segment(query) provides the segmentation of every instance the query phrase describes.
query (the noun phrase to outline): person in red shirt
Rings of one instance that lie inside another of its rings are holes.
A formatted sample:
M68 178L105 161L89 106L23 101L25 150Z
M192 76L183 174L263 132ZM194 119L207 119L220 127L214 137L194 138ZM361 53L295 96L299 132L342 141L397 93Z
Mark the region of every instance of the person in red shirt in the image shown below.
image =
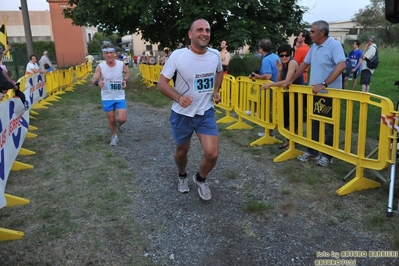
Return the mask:
M294 59L299 63L297 64L302 64L310 48L311 41L310 34L308 30L303 30L298 34L297 38L296 49L294 56ZM309 68L308 68L303 72L304 80L305 84L308 84L308 72Z

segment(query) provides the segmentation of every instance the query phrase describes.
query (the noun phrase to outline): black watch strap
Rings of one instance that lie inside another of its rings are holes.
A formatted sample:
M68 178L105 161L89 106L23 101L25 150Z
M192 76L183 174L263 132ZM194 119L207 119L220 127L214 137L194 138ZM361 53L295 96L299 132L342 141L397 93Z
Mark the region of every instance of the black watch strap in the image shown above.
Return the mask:
M325 81L320 85L322 85L327 88L328 86L328 85Z

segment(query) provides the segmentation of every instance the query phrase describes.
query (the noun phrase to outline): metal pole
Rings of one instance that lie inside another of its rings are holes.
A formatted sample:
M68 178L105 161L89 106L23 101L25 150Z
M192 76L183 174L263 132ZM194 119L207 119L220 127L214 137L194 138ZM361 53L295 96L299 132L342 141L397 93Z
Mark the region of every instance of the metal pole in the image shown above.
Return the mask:
M23 21L25 34L27 51L29 59L30 55L34 54L33 43L32 39L32 35L30 26L30 22L28 9L27 4L27 0L21 0L21 8Z

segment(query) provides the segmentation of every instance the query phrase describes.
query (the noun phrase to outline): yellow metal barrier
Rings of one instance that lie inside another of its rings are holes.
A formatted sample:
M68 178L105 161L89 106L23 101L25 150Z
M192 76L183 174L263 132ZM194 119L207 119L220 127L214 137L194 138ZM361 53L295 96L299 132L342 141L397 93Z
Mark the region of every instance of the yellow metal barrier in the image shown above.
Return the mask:
M377 158L368 158L366 151L367 127L368 123L376 124L376 121L368 121L368 113L371 108L377 108L381 114L392 114L393 108L393 104L390 99L374 94L343 90L333 89L329 89L317 95L312 95L312 87L307 86L291 85L289 91L285 93L281 87L275 89L277 96L277 106L278 110L283 110L283 94L288 93L292 102L294 98L294 93L298 93L298 105L296 109L291 106L289 117L295 117L298 113L298 127L297 132L294 127L294 119L290 119L290 125L288 129L284 128L283 123L278 123L278 129L281 134L290 140L289 149L274 159L275 162L280 162L294 158L303 153L295 148L295 143L300 144L330 155L336 158L352 164L356 166L356 177L335 192L339 195L344 195L359 190L379 187L380 183L368 179L363 176L365 168L380 170L387 168L388 164L393 162L390 152L391 136L392 132L387 126L380 124L378 149ZM325 138L325 129L327 124L333 125L333 145L331 146L324 144ZM318 121L320 125L319 141L312 140L312 121ZM306 129L304 131L302 115L305 112L303 104L303 96L307 99L307 108ZM359 117L353 117L355 106L358 106ZM283 112L278 112L278 121L283 121L284 117ZM341 115L341 106L345 106L345 115ZM357 133L353 129L355 124L357 124ZM341 129L341 125L345 125L345 129Z
M143 78L142 81L148 87L154 86L151 80L150 68L149 65L144 64L140 64L140 71L141 73Z
M236 86L235 85L236 81L234 77L230 75L225 74L223 80L222 85L219 91L221 98L221 102L216 105L217 110L218 108L223 109L225 112L225 116L217 121L217 123L230 123L235 122L238 120L237 119L231 116L231 111L235 110L234 109L234 105L233 103L236 96L236 89L235 91Z
M47 96L46 100L49 101L58 101L61 99L56 94L60 86L59 74L59 70L55 70L51 72L45 74L46 86L46 92Z
M88 62L86 64L87 74L92 73L93 73L92 63Z
M76 80L77 80L76 84L83 84L85 82L86 74L86 65L84 64L82 64L75 67Z
M68 69L67 78L67 88L66 86L65 91L74 91L74 71L73 67L71 67Z
M235 88L232 89L237 93L233 104L235 113L238 115L238 121L234 124L226 128L229 130L236 129L252 129L253 127L243 122L243 119L247 120L259 126L264 128L264 136L251 143L250 146L269 144L282 143L280 141L270 135L270 131L277 127L272 110L276 110L275 103L272 99L273 90L264 91L260 89L264 83L269 81L251 79L247 77L240 76L236 78Z
M154 67L156 66L152 65L148 65L149 73L149 81L153 84L157 82L159 80L155 80L154 73Z
M159 79L161 71L163 67L162 65L156 64L154 67L154 83L157 83Z
M56 95L66 94L65 93L64 89L65 91L69 86L69 85L71 82L70 72L69 68L68 70L63 69L65 70L59 70L57 74L58 74L59 86L58 90L56 91Z

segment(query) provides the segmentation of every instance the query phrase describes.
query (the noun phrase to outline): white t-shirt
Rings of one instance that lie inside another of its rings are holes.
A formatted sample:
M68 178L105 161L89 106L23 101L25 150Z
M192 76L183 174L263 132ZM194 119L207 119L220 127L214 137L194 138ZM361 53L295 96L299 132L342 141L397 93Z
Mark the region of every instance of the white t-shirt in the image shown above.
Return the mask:
M364 56L369 59L372 59L375 55L377 48L376 44L372 44L372 45L368 47L366 51L364 52ZM361 70L368 69L372 72L370 73L374 73L375 69L371 69L367 67L367 61L365 59L362 61Z
M104 60L100 65L101 72L104 83L104 85L101 89L101 94L102 100L125 100L125 91L122 87L123 75L123 69L124 65L123 62L116 60L116 65L110 68Z
M187 47L176 50L171 54L162 70L161 74L171 80L176 70L177 74L175 90L179 93L185 96L189 95L193 97L193 102L186 108L181 107L177 102L174 102L171 109L177 113L187 116L192 117L196 115L202 115L209 109L214 106L212 95L216 72L222 71L222 67L220 55L218 51L212 48L208 48L208 51L202 55L195 54Z
M33 63L30 61L27 65L26 69L26 73L25 73L26 75L31 74L35 73L31 70L33 69L38 69L39 71L39 65L37 63Z

